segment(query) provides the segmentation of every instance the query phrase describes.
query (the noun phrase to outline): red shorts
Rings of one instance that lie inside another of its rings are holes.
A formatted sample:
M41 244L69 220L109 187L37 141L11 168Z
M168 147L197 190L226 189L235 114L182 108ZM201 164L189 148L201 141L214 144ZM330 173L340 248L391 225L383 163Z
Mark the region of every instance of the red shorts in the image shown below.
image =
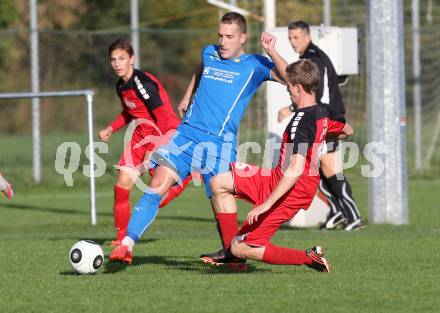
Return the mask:
M251 225L245 220L237 235L237 240L253 246L267 246L275 233L281 226L285 222L293 218L302 207L300 206L291 205L292 201L286 202L286 198L281 198L269 211L259 216L257 221ZM263 169L256 166L238 162L230 164L233 175L234 185L236 196L238 198L246 200L253 204L258 205L264 202L272 192L275 184L271 170Z
M149 133L141 128L138 127L134 132L130 141L125 147L124 151L118 164L121 167L127 167L140 169L142 163L144 162L146 154L153 151L168 142L170 138L174 133L175 129L170 130L166 134L159 136Z

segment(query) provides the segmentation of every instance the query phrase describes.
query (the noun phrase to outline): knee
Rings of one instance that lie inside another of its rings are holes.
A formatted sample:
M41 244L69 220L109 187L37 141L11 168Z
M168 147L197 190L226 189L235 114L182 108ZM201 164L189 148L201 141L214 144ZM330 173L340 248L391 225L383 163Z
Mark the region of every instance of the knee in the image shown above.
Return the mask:
M156 169L152 178L151 179L149 186L151 190L152 190L156 193L162 196L166 194L168 190L177 180L169 170L165 169Z
M133 185L133 181L129 174L123 171L121 171L118 177L116 184L117 186L131 191Z
M214 196L222 193L223 188L221 182L221 180L219 176L215 176L210 179L210 185L211 191Z
M210 187L212 192L214 196L217 195L231 194L233 193L231 185L233 185L232 177L230 172L220 174L211 178L210 181Z
M164 185L165 179L160 175L156 175L155 173L151 179L150 184L150 188L155 189L159 189Z

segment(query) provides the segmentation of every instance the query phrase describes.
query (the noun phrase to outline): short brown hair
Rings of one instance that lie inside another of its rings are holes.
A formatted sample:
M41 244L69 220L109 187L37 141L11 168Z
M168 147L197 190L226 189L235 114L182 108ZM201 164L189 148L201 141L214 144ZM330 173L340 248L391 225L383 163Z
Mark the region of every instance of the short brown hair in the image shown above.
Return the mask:
M128 40L120 38L115 41L109 46L108 51L109 56L111 56L112 51L113 51L117 49L125 50L129 55L130 57L134 55L134 51L133 48Z
M222 17L220 22L226 24L230 24L234 23L237 24L241 33L246 33L247 31L246 21L244 17L240 14L236 12L230 12L228 13L227 13Z
M297 61L289 65L286 70L287 76L287 80L293 85L300 84L307 93L311 94L316 93L320 79L320 72L318 66L311 60L306 59Z

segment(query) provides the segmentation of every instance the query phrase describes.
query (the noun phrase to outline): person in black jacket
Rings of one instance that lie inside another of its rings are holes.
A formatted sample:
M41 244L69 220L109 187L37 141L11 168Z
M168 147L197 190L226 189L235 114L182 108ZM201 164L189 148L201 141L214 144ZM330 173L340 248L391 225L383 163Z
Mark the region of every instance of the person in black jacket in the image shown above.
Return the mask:
M363 221L355 203L350 185L343 173L336 151L340 143L337 139L326 139L327 145L327 153L322 156L320 168L321 178L319 186L322 193L328 198L331 209L326 221L321 227L325 229L334 229L342 225L345 230L352 230L363 226ZM318 88L316 99L322 103L329 105L330 110L338 114L345 115L345 108L339 88L337 74L328 56L318 47L311 40L309 25L303 21L295 21L288 25L289 40L293 49L300 55L300 59L309 59L318 65L320 71L321 79ZM292 106L282 108L279 113L279 121L291 114L296 109Z

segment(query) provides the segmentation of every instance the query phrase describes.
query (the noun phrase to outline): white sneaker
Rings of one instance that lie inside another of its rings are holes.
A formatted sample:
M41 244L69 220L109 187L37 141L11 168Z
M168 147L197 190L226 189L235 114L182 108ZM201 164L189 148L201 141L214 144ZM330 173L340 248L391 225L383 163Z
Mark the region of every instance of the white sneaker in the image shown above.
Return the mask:
M329 218L321 227L321 229L329 229L327 230L335 229L340 225L346 222L346 218L344 216L342 212L337 212L337 213Z
M358 219L352 222L349 222L345 228L343 229L346 231L350 231L356 229L360 229L364 227L364 225L361 218Z

